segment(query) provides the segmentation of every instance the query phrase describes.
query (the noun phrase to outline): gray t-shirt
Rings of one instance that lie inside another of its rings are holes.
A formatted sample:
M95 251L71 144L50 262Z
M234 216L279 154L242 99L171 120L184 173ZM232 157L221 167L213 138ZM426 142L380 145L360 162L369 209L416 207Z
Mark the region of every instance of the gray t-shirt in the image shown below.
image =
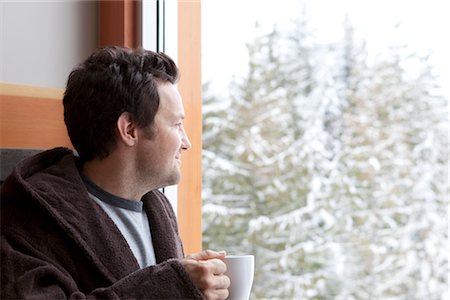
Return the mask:
M143 208L143 203L140 201L134 201L118 197L107 192L102 189L81 173L81 176L91 198L103 209L116 225L128 243L132 252L136 258L141 268L156 264L156 261L151 236L151 231L146 212Z

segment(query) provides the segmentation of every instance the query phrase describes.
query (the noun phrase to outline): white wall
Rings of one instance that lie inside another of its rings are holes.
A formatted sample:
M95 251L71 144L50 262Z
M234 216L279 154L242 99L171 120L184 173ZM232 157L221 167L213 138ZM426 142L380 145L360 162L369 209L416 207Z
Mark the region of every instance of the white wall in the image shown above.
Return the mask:
M36 0L27 2L17 1L0 1L0 38L1 42L0 53L0 82L24 84L48 87L64 88L69 74L73 67L84 60L97 46L98 27L97 22L97 1L49 1L45 2Z

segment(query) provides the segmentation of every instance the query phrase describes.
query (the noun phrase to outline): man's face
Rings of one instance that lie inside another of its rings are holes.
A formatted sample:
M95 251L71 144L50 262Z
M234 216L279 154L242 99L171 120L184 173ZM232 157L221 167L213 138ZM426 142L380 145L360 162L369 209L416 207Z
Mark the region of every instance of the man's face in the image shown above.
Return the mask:
M139 180L144 183L151 182L159 188L170 185L177 184L181 178L181 152L192 147L183 126L184 110L180 94L172 83L159 83L158 90L160 101L159 108L155 117L152 129L154 134L150 140L144 129L139 129L140 136L137 151L137 163Z

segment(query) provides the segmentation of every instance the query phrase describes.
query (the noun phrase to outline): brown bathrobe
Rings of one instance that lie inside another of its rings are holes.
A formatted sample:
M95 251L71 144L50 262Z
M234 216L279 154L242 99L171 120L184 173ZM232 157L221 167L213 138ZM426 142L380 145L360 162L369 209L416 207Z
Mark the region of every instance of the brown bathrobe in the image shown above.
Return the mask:
M171 205L161 192L153 191L145 195L142 200L149 219L157 265L141 269L126 241L113 222L102 209L90 198L77 170L76 158L70 150L62 148L56 148L26 159L18 164L11 175L6 179L1 189L1 289L0 299L27 299L184 299L201 299L202 295L190 279L180 262L183 252L177 229L177 223Z

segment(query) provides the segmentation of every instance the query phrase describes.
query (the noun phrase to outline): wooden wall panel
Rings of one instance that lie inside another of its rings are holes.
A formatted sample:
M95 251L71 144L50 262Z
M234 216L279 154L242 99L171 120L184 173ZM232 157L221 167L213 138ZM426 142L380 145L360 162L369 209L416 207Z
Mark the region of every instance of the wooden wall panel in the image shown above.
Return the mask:
M63 91L58 89L6 84L0 84L0 147L5 148L17 148L46 149L61 146L72 148L66 129L63 118L63 112L62 97Z

